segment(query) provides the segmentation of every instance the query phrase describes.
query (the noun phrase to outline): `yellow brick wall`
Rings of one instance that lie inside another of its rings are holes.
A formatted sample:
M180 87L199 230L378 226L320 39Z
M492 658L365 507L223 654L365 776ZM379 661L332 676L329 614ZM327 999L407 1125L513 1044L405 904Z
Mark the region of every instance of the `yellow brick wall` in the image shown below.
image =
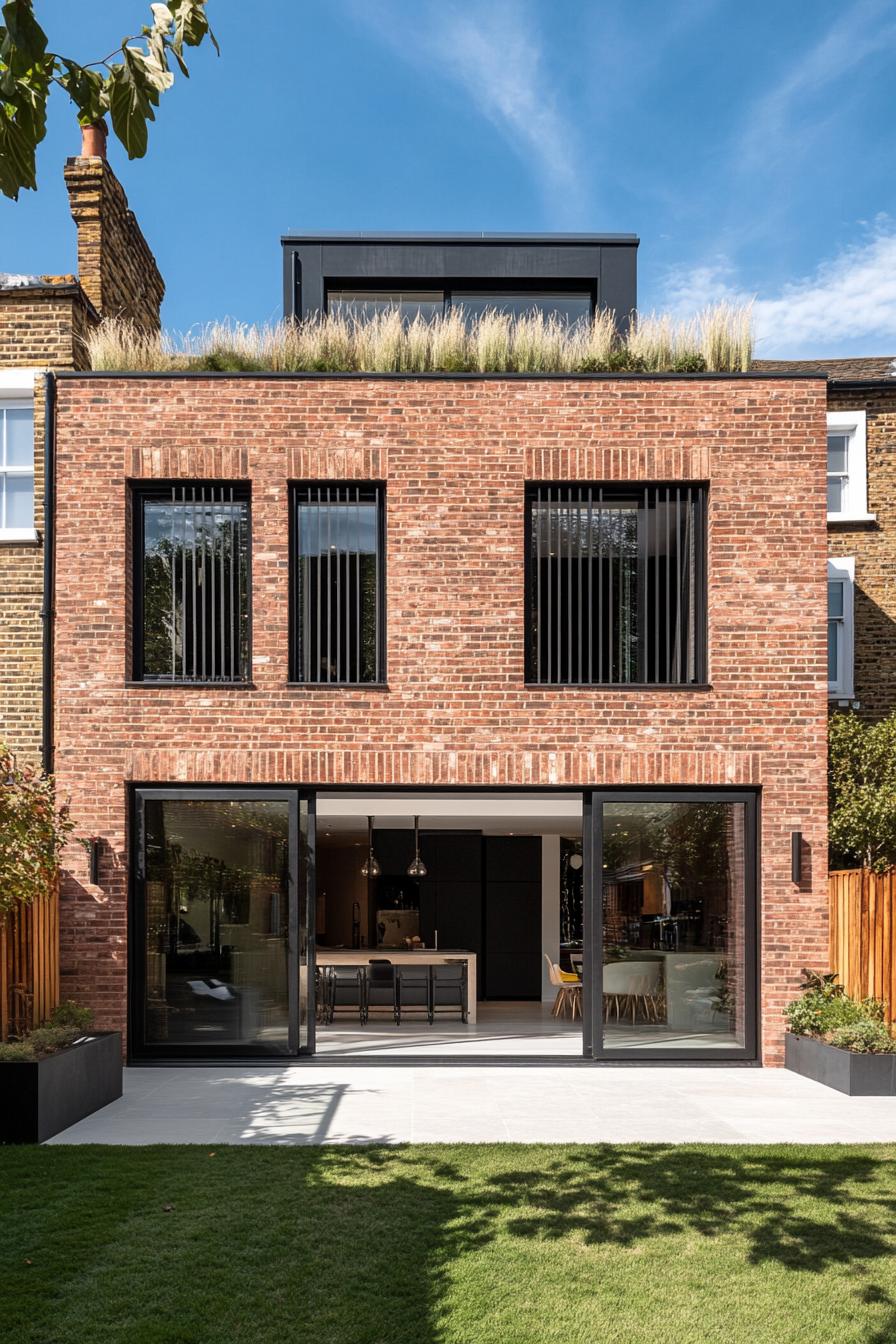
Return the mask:
M35 542L10 544L0 542L0 738L14 750L22 762L40 759L42 719L42 622L43 584L45 396L43 376L35 384L35 526L39 539ZM88 366L83 338L93 317L76 283L0 291L0 368L26 368L79 369Z
M831 558L855 557L855 696L863 716L880 719L896 707L896 379L893 389L852 392L830 387L828 403L830 411L866 410L868 493L868 511L877 516L873 524L829 524L828 549Z

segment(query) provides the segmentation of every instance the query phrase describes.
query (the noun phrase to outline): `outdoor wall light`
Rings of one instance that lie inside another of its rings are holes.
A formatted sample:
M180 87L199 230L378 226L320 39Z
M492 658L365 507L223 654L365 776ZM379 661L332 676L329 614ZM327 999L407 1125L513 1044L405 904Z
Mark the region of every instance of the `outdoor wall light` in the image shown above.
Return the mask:
M368 825L368 856L361 869L361 874L368 878L378 877L381 873L381 868L375 856L373 846L373 818L369 815L367 819Z
M791 832L791 878L794 884L800 884L802 880L802 833L798 831Z
M407 868L407 875L414 877L422 877L426 876L428 871L420 856L419 837L419 817L415 815L414 820L415 850L415 856L413 860Z
M89 880L92 885L99 885L99 872L100 842L98 837L91 837L88 841L89 873Z

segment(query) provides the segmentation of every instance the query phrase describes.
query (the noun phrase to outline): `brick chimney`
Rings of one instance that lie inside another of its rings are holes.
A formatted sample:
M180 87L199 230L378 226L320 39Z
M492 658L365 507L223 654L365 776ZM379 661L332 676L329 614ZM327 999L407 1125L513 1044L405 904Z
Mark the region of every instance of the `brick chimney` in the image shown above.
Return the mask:
M71 211L77 227L79 280L82 288L102 317L127 317L146 330L159 330L160 309L165 287L152 253L128 204L124 191L105 157L106 126L100 122L82 129L82 155L66 160L64 176L69 195Z

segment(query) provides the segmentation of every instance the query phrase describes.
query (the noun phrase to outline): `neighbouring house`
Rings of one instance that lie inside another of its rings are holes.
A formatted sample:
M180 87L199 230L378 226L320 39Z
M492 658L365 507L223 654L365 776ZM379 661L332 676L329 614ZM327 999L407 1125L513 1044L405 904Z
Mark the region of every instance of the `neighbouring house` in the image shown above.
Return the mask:
M829 693L831 709L852 710L870 718L882 718L896 708L896 356L788 361L757 361L754 368L785 373L819 373L828 377L828 490Z
M0 273L0 738L24 759L37 759L47 746L42 687L49 679L50 648L44 627L49 614L44 602L47 524L45 506L47 483L45 373L50 370L81 370L89 365L84 337L102 315L126 316L149 328L157 328L164 285L120 185L104 156L83 154L66 162L65 180L77 229L78 275L28 275Z
M72 852L61 915L63 992L93 1006L102 1025L124 1029L132 1061L327 1056L782 1062L783 1010L803 965L824 965L827 951L826 818L825 376L810 374L646 375L103 373L69 370L55 376L54 766L94 855ZM425 304L509 300L577 320L611 299L619 313L634 307L634 240L458 240L400 239L382 264L383 240L333 242L287 239L287 315L339 304L363 317L390 293L409 320Z

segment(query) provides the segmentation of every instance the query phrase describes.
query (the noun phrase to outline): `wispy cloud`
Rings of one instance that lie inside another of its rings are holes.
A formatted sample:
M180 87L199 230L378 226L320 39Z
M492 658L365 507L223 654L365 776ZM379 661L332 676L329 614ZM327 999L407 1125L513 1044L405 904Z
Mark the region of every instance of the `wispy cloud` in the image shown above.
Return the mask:
M827 31L801 54L788 61L785 74L770 86L747 109L736 164L741 172L753 174L760 165L768 166L771 161L792 157L795 149L807 150L838 113L842 93L831 102L827 101L835 86L845 84L848 91L854 91L857 70L872 58L887 61L887 51L896 41L896 27L891 0L860 0L844 8Z
M538 26L526 0L493 0L470 7L430 0L416 5L411 14L388 3L358 10L369 22L375 13L375 33L389 41L393 51L418 67L426 79L445 77L461 89L470 107L489 121L503 136L532 173L555 218L568 226L582 214L581 158L575 122L564 114L558 81L551 78Z
M861 354L893 354L896 350L896 222L883 216L870 227L862 240L820 264L814 273L786 285L775 295L755 295L754 311L757 335L757 356L804 357ZM668 274L664 287L665 305L678 314L690 314L710 303L725 299L744 303L754 297L738 279L735 268L726 257L718 257L699 267Z

